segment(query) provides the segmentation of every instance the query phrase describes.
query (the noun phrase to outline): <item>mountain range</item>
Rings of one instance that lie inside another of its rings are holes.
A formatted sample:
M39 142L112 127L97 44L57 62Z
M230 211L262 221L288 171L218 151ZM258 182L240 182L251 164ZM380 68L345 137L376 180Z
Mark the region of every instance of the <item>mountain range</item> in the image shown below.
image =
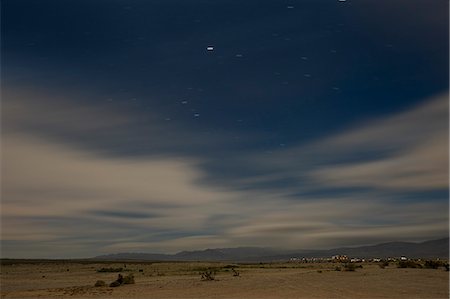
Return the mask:
M120 253L97 256L91 259L98 260L129 260L152 261L223 261L246 262L259 262L284 261L294 257L299 258L326 258L335 255L346 255L353 258L381 258L405 256L409 258L442 258L447 259L449 256L449 238L442 238L444 239L432 240L419 243L407 242L391 242L368 246L352 247L346 247L323 250L283 250L270 248L250 247L224 248L209 249L193 251L184 251L174 254L136 253Z

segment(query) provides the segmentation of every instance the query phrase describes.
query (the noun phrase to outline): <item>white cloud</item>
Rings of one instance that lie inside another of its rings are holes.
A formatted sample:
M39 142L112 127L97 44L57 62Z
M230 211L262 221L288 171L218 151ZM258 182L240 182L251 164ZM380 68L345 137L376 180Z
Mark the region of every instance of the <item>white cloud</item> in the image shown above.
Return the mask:
M418 107L391 117L373 122L362 127L331 138L322 142L316 146L351 153L362 149L374 153L367 158L359 161L326 166L312 171L311 176L325 184L329 185L353 187L372 187L384 189L417 190L432 190L448 188L448 96L444 95L428 101ZM377 153L381 153L381 157L377 157Z
M233 182L237 185L203 183L211 174L204 171L202 159L183 156L142 156L137 159L126 155L105 155L100 151L48 135L34 133L30 126L61 129L58 135L67 132L88 133L91 129L102 132L128 125L130 116L122 115L116 119L114 112L85 107L74 112L74 101L60 102L53 113L45 96L37 96L42 102L42 109L34 111L18 96L15 101L8 103L2 138L2 239L6 247L2 254L11 257L87 257L102 253L125 251L154 251L165 252L227 246L322 247L341 245L355 245L380 241L405 239L410 240L439 237L448 232L448 204L438 201L401 203L373 192L310 196L292 193L310 188L361 187L405 191L441 189L447 187L448 171L448 122L445 98L425 102L423 106L380 120L375 120L358 128L307 145L275 152L270 156L244 155L239 158L243 165L268 170L260 175L248 175L245 179L237 176ZM295 177L298 186L287 186L283 189L271 188L271 182ZM368 157L335 164L332 160L367 151L371 153ZM155 125L150 140L157 140L164 129ZM266 184L268 189L240 188L253 184Z

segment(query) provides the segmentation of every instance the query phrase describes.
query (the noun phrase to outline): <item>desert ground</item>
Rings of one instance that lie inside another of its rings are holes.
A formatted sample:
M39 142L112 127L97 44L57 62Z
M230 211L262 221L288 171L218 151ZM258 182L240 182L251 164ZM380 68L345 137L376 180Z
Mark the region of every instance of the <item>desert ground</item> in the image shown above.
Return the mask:
M336 271L336 267L343 266L336 263L279 263L257 264L238 264L195 262L125 262L27 261L2 261L1 272L1 298L217 298L449 298L449 273L442 268L436 269L404 269L392 264L383 269L376 264L365 263L354 271ZM108 284L115 280L119 273L124 275L134 274L135 284L128 284L110 288ZM210 270L215 271L214 280L202 280L201 274ZM100 287L93 286L97 280L103 280L108 285ZM103 268L107 271L116 271L122 268L120 272L98 272Z

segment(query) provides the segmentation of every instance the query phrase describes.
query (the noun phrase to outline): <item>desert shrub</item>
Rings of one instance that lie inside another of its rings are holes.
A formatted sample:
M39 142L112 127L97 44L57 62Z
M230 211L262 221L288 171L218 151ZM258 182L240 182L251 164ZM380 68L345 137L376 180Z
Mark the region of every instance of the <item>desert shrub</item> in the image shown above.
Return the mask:
M111 285L108 286L113 287L117 287L121 285L122 284L117 281L115 281L109 284Z
M111 287L117 287L123 284L133 284L135 283L134 276L133 274L130 274L124 277L120 274L119 273L117 280L111 283L110 286Z
M317 270L318 273L322 273L322 270Z
M410 260L406 261L399 261L397 267L400 268L422 268L421 264L418 263Z
M139 269L139 272L144 272L144 270L143 269Z
M102 269L97 269L96 271L101 273L102 272L122 272L123 270L123 268L100 268Z
M105 281L101 280L97 280L97 282L93 285L96 287L101 287L106 286L106 285Z
M216 280L215 279L215 272L211 270L202 272L201 275L201 280L208 281Z
M123 282L121 283L126 284L135 284L134 275L132 274L130 274L128 275L124 277L123 278Z
M444 263L444 265L443 265L446 271L449 271L449 263Z
M382 261L382 262L378 264L380 268L384 269L385 267L389 266L389 261Z
M111 283L110 286L111 287L116 287L120 286L123 282L124 281L124 277L120 274L118 274L118 276L117 280Z
M341 267L337 266L335 267L335 271L341 271L342 270Z
M433 269L437 269L441 266L443 266L442 262L438 261L429 260L425 261L424 267L426 268Z
M355 264L347 263L348 264L344 264L344 271L350 271L352 272L356 270L357 266Z
M229 264L222 267L225 269L232 269L236 267L237 267L237 265Z
M233 271L233 276L236 277L240 276L240 273L236 270L234 268L230 269Z

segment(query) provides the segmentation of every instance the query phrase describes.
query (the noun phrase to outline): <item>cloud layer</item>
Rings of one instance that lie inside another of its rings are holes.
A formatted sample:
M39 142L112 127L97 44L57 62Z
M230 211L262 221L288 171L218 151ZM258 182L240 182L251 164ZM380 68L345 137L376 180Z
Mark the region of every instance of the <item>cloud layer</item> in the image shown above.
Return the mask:
M424 100L422 104L399 113L364 123L327 137L304 144L264 153L248 150L221 154L223 159L218 159L216 154L201 154L199 149L225 147L222 136L199 141L195 149L184 152L179 149L195 133L180 123L155 120L143 128L130 131L136 124L136 114L126 110L102 109L97 105L76 105L82 101L49 94L26 94L11 90L3 108L4 117L2 139L2 255L6 257L89 257L97 254L123 251L174 252L179 250L248 245L293 248L307 248L365 244L390 240L421 240L448 235L448 115L447 95ZM114 140L126 143L126 131L132 138L142 138L144 132L149 135L143 146L155 142L168 151L156 150L146 154L118 153L111 147ZM161 136L169 127L174 140Z

